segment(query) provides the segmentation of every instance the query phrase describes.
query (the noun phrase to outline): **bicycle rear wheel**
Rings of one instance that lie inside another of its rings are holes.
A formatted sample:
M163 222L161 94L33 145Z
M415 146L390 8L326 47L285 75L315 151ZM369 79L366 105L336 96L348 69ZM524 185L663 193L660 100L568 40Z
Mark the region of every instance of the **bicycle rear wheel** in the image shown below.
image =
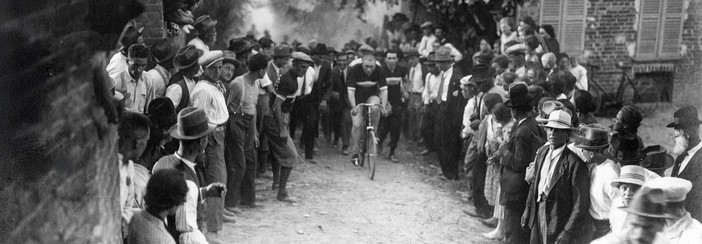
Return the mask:
M661 89L659 89L655 80L649 77L641 77L624 84L621 98L624 105L631 105L638 109L641 114L645 117L654 113L657 109L659 105L661 94Z
M366 145L367 151L365 155L366 159L364 160L368 163L369 177L372 181L373 180L375 175L376 169L376 163L377 163L375 159L377 151L377 142L375 134L373 130L369 130L368 133L367 141Z

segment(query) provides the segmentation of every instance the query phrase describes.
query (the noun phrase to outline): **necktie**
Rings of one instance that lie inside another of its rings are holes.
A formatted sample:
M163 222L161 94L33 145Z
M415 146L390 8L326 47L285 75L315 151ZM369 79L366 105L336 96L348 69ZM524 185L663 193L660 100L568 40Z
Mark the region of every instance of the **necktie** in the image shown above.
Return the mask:
M671 174L672 177L677 177L679 174L678 170L679 171L683 160L688 156L687 152L683 152L682 154L677 157Z
M303 80L302 87L301 96L305 96L306 94L306 75L303 75Z
M436 98L437 103L440 104L442 103L442 99L444 86L444 75L446 75L442 72L440 76L441 78L440 85L437 97Z

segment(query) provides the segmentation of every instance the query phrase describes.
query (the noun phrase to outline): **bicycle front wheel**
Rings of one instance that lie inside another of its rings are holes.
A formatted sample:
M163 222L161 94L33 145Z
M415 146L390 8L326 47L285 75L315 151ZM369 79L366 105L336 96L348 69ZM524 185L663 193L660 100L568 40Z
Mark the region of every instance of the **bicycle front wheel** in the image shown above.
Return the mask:
M377 151L377 140L374 131L370 130L368 134L367 143L367 151L365 155L365 160L368 164L369 176L370 180L373 180L375 175L376 169L376 163L377 163L375 159Z
M645 117L654 113L657 109L660 101L661 91L656 84L654 79L647 77L640 77L625 84L623 89L621 98L624 105L631 105L638 109L641 114Z

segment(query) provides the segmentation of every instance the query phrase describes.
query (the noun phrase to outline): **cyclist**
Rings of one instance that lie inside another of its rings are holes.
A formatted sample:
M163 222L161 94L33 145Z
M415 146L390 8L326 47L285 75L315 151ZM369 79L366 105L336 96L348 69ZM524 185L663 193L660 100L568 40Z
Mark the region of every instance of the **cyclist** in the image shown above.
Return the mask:
M361 65L357 65L349 68L347 86L349 100L352 110L350 111L352 118L351 145L351 150L353 153L352 162L357 166L359 157L358 153L360 133L362 132L361 128L363 124L363 113L359 113L359 111L356 107L357 103L377 104L381 105L382 109L375 107L372 108L372 112L371 121L374 128L377 128L380 116L380 112L385 113L387 104L387 86L385 78L381 68L376 63L376 58L371 54L364 53Z

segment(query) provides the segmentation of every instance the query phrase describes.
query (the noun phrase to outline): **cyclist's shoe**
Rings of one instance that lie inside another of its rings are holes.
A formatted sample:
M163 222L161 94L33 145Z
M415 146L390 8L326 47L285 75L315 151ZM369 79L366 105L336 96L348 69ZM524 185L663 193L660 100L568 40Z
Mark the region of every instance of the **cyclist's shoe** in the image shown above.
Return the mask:
M388 159L394 163L398 163L399 161L399 160L394 154L390 154L392 155L389 155Z
M358 154L354 154L352 158L352 162L354 166L359 166L359 156Z

